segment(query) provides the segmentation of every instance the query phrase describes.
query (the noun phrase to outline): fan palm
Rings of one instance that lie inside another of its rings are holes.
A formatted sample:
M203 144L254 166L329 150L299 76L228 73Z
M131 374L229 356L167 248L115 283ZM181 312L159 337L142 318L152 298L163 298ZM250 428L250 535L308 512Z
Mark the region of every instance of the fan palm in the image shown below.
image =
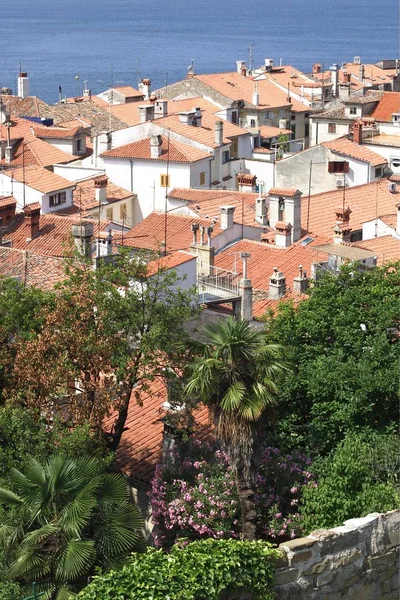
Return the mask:
M277 384L287 368L283 358L282 346L267 344L264 332L252 329L246 321L229 318L205 328L208 343L201 344L200 356L195 359L189 369L189 380L186 386L186 395L200 399L209 409L211 418L215 426L216 435L222 447L226 451L235 470L239 497L242 513L242 536L246 539L255 539L255 511L253 485L254 475L254 460L261 443L267 419L273 415L273 406L278 390Z
M0 501L9 511L8 524L3 523L0 528L0 539L7 554L11 559L9 578L25 583L38 582L46 600L54 599L63 600L85 585L95 566L116 567L140 544L142 520L139 510L131 501L127 484L122 475L106 472L101 461L92 457L71 459L55 454L43 465L32 458L23 473L15 468L11 472L12 490L0 488Z

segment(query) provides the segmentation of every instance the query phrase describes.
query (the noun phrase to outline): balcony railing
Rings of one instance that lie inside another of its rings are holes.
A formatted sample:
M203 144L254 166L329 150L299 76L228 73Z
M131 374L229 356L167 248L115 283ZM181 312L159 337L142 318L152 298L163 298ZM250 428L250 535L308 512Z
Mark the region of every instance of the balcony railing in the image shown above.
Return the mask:
M239 277L237 273L216 267L210 267L210 274L199 274L197 280L199 293L210 291L214 293L219 292L224 296L239 296Z

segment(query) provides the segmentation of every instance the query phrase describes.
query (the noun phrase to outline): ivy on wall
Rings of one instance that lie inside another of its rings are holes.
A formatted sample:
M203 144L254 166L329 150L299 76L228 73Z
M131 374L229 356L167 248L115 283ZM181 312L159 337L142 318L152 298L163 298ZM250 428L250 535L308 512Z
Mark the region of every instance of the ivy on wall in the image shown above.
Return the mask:
M161 550L149 549L146 554L134 554L129 562L119 571L113 571L94 578L93 582L78 595L80 600L126 600L134 598L138 600L217 600L223 591L244 589L251 594L254 600L273 600L274 596L272 591L275 563L281 553L269 544L261 541L240 541L231 539L223 540L208 539L187 544L181 542L173 547L169 555Z

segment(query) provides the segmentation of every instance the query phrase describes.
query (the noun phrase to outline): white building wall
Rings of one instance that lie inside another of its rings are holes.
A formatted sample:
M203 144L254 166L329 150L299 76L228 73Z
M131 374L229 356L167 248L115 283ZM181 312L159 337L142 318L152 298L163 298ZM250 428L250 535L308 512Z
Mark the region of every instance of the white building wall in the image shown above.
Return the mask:
M24 204L39 203L42 207L42 214L53 212L61 212L67 208L73 207L73 187L63 190L59 190L55 193L66 191L66 203L63 204L56 207L49 207L49 198L50 194L45 194L18 181L12 179L3 173L0 173L0 195L12 195L17 202L17 210L23 210Z
M190 183L189 187L194 188L200 188L209 189L211 186L211 161L208 159L200 161L190 164ZM204 185L200 185L200 173L205 172L205 181ZM178 187L177 185L173 187Z
M378 218L367 222L362 224L362 240L367 240L372 239L378 237L389 235L395 235L395 230L391 227Z
M327 141L331 141L348 134L349 132L349 123L346 122L342 123L332 120L315 120L310 117L310 147L314 146L318 143L319 144ZM328 133L328 127L329 123L336 123L336 133Z
M72 154L70 155L75 154L74 140L72 139L66 139L44 138L40 138L42 139L53 146L54 147L65 152L65 153Z
M84 179L101 175L105 173L104 169L95 168L89 167L78 166L67 164L69 165L53 165L53 171L54 173L61 176L66 179L70 181L76 181Z
M275 166L274 162L270 161L266 161L248 158L243 161L244 167L244 173L250 173L256 176L258 180L264 182L264 191L274 187L274 172Z

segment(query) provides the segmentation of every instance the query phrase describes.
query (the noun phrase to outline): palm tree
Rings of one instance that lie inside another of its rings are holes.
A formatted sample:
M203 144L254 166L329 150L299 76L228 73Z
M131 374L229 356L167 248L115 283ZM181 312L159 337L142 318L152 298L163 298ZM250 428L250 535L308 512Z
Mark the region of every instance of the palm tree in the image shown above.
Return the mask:
M267 344L264 332L252 329L246 321L230 318L204 328L209 343L202 343L200 354L189 367L189 380L185 389L188 396L197 398L209 408L211 419L215 426L216 435L222 447L226 451L235 470L238 491L242 514L242 537L246 539L255 539L255 509L253 487L255 460L261 444L266 422L273 412L272 408L278 391L277 383L287 369L283 357L282 346Z
M38 582L41 591L45 592L44 599L65 600L85 585L96 566L107 568L118 567L129 554L140 545L142 520L139 510L130 500L129 489L124 478L117 473L107 473L101 460L91 457L72 459L56 454L43 465L32 458L23 473L13 468L10 475L13 490L0 488L0 501L8 510L7 523L0 524L0 538L6 555L11 558L8 578L24 583Z

